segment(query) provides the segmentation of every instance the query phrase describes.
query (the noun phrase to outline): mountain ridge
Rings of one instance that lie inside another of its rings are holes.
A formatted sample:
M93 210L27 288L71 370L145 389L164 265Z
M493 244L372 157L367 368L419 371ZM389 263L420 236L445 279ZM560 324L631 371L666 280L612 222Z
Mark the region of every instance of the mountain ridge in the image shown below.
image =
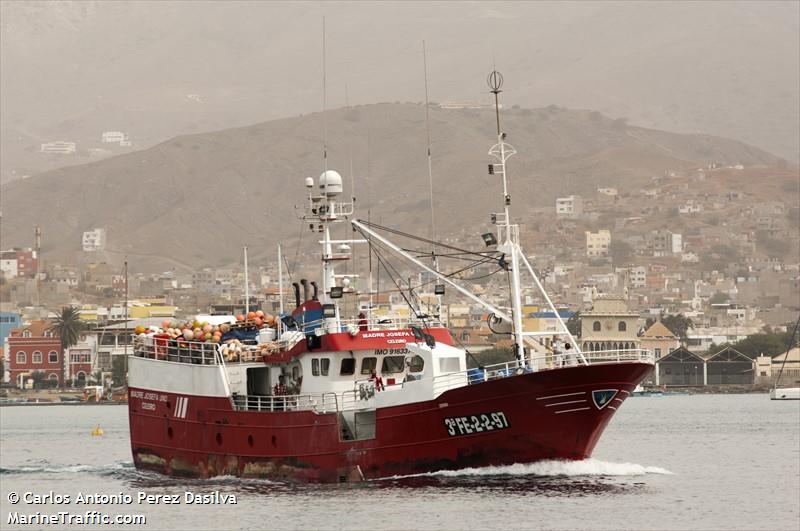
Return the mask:
M317 113L199 134L179 136L150 148L83 165L53 170L2 186L2 246L30 246L34 227L40 224L44 233L44 259L60 261L100 259L118 263L122 256L142 254L151 257L153 268L219 266L238 261L242 245L249 244L255 257L259 252L269 254L279 241L297 241L302 226L293 207L304 200L303 178L322 172L322 115ZM781 158L737 141L705 135L683 135L636 127L593 111L549 107L540 109L508 109L501 112L502 127L519 153L509 161L510 188L516 215L524 220L533 209L552 205L556 196L576 193L589 196L601 185L637 190L665 171L695 168L709 163L775 166ZM422 233L428 232L429 209L424 106L416 104L375 104L334 109L327 113L328 166L344 175L346 196L351 195L350 152L355 173L359 211L371 210L372 219ZM488 212L499 209L499 180L486 174L487 150L496 141L493 109L442 109L431 105L430 116L437 232L443 235L486 223ZM90 255L79 252L82 232L99 226L108 230L108 252Z

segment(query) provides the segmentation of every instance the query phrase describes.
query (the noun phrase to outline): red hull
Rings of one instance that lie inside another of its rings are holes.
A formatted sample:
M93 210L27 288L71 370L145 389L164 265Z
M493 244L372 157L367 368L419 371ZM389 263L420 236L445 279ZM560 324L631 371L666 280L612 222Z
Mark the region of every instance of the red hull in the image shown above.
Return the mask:
M229 399L161 394L155 410L143 410L142 394L148 389L132 389L129 410L133 458L136 466L172 475L199 477L226 475L334 482L423 473L436 470L530 462L545 459L581 459L589 457L611 416L653 366L649 364L634 362L561 368L499 379L447 391L435 400L377 409L375 420L375 437L367 440L341 440L338 413L317 414L311 411L275 412L234 411ZM608 404L597 404L592 391L618 390ZM484 430L480 418L489 421Z

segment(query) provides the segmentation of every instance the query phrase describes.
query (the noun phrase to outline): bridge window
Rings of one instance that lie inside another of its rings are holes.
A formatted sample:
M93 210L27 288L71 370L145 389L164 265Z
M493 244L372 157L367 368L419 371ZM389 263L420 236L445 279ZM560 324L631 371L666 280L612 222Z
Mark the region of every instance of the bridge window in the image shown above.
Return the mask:
M620 321L618 324L618 331L622 332L626 331L626 324L624 321Z
M593 331L601 331L601 325L600 321L594 321L593 326Z
M410 372L422 372L424 367L424 362L423 358L416 354L410 361Z
M326 376L329 374L330 360L329 358L312 358L311 362L312 368L312 376Z
M26 363L26 353L22 351L18 351L16 356L16 360L17 364L22 364Z
M58 353L55 351L50 351L49 354L49 363L57 363L58 361Z
M377 362L377 358L373 357L367 357L362 360L361 369L361 375L367 375L371 374L372 370L376 369Z
M39 351L35 351L32 355L32 362L35 363L42 363L42 353Z
M381 372L384 373L399 373L404 371L405 360L405 356L387 356L383 358Z
M344 358L341 362L340 375L353 375L355 371L356 360L353 358Z

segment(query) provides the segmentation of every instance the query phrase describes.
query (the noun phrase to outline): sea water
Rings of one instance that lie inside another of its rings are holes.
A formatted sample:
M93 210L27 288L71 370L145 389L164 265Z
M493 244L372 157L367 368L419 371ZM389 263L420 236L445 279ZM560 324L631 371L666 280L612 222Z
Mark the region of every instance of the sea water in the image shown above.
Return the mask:
M614 417L590 460L579 462L555 461L439 472L345 485L305 485L225 477L211 480L183 480L135 470L130 455L126 406L33 406L0 408L0 529L502 529L733 529L800 530L800 402L770 401L765 394L630 397ZM64 513L86 517L89 525L22 525L19 515ZM96 512L109 517L141 514L146 524L98 525ZM12 493L29 498L13 504L8 500ZM50 503L33 503L33 496L49 496ZM91 437L94 426L103 428L104 436ZM53 503L57 496L70 496L69 503ZM91 494L101 503L79 503ZM15 512L17 523L8 519Z

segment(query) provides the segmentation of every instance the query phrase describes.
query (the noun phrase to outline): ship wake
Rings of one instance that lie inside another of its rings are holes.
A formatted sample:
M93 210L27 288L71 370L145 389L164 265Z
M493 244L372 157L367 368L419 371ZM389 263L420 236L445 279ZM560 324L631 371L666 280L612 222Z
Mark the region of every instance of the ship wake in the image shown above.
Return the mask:
M632 463L615 463L590 458L585 460L578 461L564 460L546 460L533 463L458 469L459 470L445 470L406 476L395 476L387 479L397 479L411 477L464 477L487 476L522 476L545 477L599 477L622 476L642 476L650 474L663 475L674 475L671 471L661 467L653 466L648 466Z

